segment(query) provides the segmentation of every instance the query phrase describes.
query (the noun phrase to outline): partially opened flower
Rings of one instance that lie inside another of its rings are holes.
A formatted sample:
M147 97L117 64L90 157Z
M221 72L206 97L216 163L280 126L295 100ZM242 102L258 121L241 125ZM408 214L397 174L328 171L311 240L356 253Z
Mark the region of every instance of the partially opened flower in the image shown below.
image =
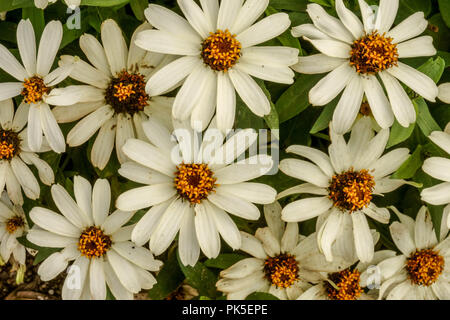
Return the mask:
M439 91L438 98L442 101L448 104L450 104L450 83L443 83L438 87Z
M26 126L30 106L22 102L15 113L12 99L8 99L4 101L0 101L0 193L6 188L9 197L14 204L19 205L23 204L22 190L28 198L35 200L39 198L40 194L40 187L38 182L28 165L34 165L38 171L39 178L45 185L51 185L54 181L54 174L51 167L35 153L31 151L29 146ZM39 151L49 151L48 145L44 141Z
M315 234L306 237L299 234L299 230L297 222L284 223L281 219L281 205L277 202L272 204L264 206L265 219L268 227L257 229L255 236L242 232L242 244L240 249L253 257L243 259L220 273L221 278L216 285L218 290L224 292L229 300L243 300L250 294L254 292L267 292L279 298L292 300L296 299L311 286L309 282L317 282L321 277L320 272L338 272L352 264L338 257L332 262L328 262L318 248Z
M53 111L58 122L63 123L79 120L67 135L68 146L75 147L87 142L98 130L98 133L91 151L91 163L100 169L104 169L108 162L115 145L118 159L120 163L126 162L126 158L122 151L122 146L128 138L134 138L145 139L142 129L141 123L151 117L157 119L167 125L171 125L171 107L173 98L149 96L145 91L145 84L149 75L165 62L164 56L156 53L148 53L134 45L135 34L128 49L120 28L114 20L108 19L102 23L101 30L102 45L93 35L86 34L80 37L80 47L91 64L86 63L77 57L65 56L61 58L61 65L75 64L70 77L87 85L75 85L56 90L50 99L57 107ZM137 28L136 32L152 28L146 23Z
M304 24L292 29L292 35L308 40L321 53L300 58L297 65L292 68L301 73L311 74L330 73L321 80L309 91L309 99L312 104L321 106L330 102L344 90L333 115L333 123L336 131L341 134L347 132L352 126L365 95L370 105L374 118L382 128L388 128L394 123L394 116L404 128L416 121L416 113L410 98L402 86L400 81L425 99L434 102L438 92L437 86L431 78L402 62L398 59L435 55L436 51L433 45L431 36L419 36L426 28L428 24L422 11L415 13L396 26L392 28L398 10L399 0L380 0L380 4L376 15L364 0L358 0L363 22L352 12L345 7L342 0L336 0L336 9L339 19L331 16L318 4L309 4L307 11L314 24Z
M403 300L432 300L436 299L445 300L450 300L450 238L446 232L441 232L438 242L430 214L424 205L419 211L415 221L409 216L396 212L400 221L393 222L389 229L394 243L402 254L384 260L377 265L381 273L382 283L379 294L380 299L386 296L386 299Z
M45 9L48 5L50 3L54 3L58 0L34 0L34 3L37 8L41 9ZM72 9L76 8L76 7L80 6L81 2L81 0L64 0L64 1L67 5L69 7Z
M124 226L136 212L116 210L110 214L111 192L109 182L104 179L98 179L93 186L85 179L75 175L73 187L75 201L61 185L57 184L53 185L51 189L52 197L61 214L42 207L34 207L30 213L30 218L35 224L27 235L27 239L39 246L50 248L64 248L60 251L52 254L42 262L37 272L43 281L49 281L65 270L69 262L74 260L70 268L62 289L62 298L67 300L80 299L105 299L107 294L107 286L116 299L133 299L133 294L138 292L142 289L150 289L157 281L149 271L157 271L162 265L161 261L155 260L152 254L148 249L138 246L130 241L131 231L134 225Z
M320 281L298 297L298 300L373 300L377 297L372 289L377 289L381 284L381 278L379 272L375 265L384 260L395 256L395 252L390 250L375 251L372 261L369 263L363 263L359 262L354 268L350 267L340 271L329 273L322 272Z
M286 13L276 13L254 23L264 12L270 0L260 0L234 1L222 0L220 4L218 0L200 0L201 8L192 0L178 0L177 2L186 19L159 5L150 4L145 14L149 22L158 29L141 32L137 37L136 44L146 50L168 54L182 56L153 75L147 84L146 90L151 95L158 95L182 85L174 101L173 115L176 119L185 120L190 118L192 123L199 122L204 130L216 112L219 129L225 130L233 127L236 109L236 101L235 90L254 114L261 117L270 113L270 102L261 88L251 76L270 81L289 84L293 83L294 73L288 66L297 63L298 49L278 46L255 46L281 35L289 26L291 21Z
M35 152L39 151L43 142L43 134L53 151L60 153L65 151L65 142L64 137L50 109L47 99L53 88L67 77L71 71L72 65L68 64L50 72L54 60L62 40L63 30L61 22L57 21L51 21L45 27L41 36L38 50L36 55L36 43L34 30L30 20L20 20L17 29L17 40L19 51L23 63L23 67L7 48L0 44L0 68L18 80L18 82L12 82L0 83L0 101L19 96L23 97L22 104L29 105L28 122L28 143L31 150Z
M384 224L389 223L390 215L388 209L377 207L372 200L375 195L380 195L393 191L408 182L398 179L391 179L390 175L397 170L409 156L409 150L405 148L398 148L383 155L389 136L389 129L382 129L375 137L369 118L365 117L357 122L353 128L348 142L345 141L344 136L336 134L332 125L330 129L331 143L328 149L329 156L321 151L306 146L294 145L287 148L287 152L291 152L309 160L291 159L285 159L280 162L279 168L283 173L306 182L300 185L287 190L279 194L278 198L294 194L311 194L317 196L304 198L290 203L282 209L282 219L288 222L303 221L317 217L317 234L319 247L330 262L333 258L332 246L335 241L343 241L342 245L347 248L354 248L357 257L363 262L367 262L372 259L374 251L374 238L369 228L366 215Z
M159 255L167 249L179 231L178 250L183 265L196 265L201 249L208 258L214 258L219 254L221 245L219 233L233 250L241 247L241 236L235 223L228 214L251 220L258 220L261 211L253 203L262 204L270 203L275 200L276 190L264 184L248 182L265 174L273 167L273 161L270 156L261 154L237 161L238 156L244 156L247 149L256 142L257 134L251 129L238 131L225 142L221 131L210 127L204 134L203 140L188 126L177 128L174 132L177 142L172 141L170 131L152 118L143 123L144 132L152 144L136 139L128 139L123 148L123 153L133 161L124 163L119 171L122 176L145 185L125 192L118 197L115 205L122 210L137 210L150 207L147 213L140 219L132 233L132 240L140 246L149 241L150 249L155 255Z
M12 204L5 192L2 192L0 200L0 256L5 263L10 259L11 255L13 256L15 261L24 266L26 258L26 248L16 240L20 237L28 230L28 226L24 212L22 207Z
M435 186L423 189L421 195L422 200L433 205L447 205L445 209L446 211L450 211L450 159L441 157L432 157L425 160L422 167L423 171L434 178L445 181ZM449 154L450 154L450 134L445 132L433 131L429 137L433 142ZM450 226L450 217L445 222L449 228Z

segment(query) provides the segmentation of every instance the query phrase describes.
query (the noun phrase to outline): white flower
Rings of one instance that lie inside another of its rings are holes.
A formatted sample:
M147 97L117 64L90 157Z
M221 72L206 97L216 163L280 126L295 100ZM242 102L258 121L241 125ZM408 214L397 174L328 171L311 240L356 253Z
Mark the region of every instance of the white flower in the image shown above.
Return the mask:
M438 88L439 92L438 97L440 100L448 104L450 104L450 83L442 83Z
M410 217L395 211L399 218L400 222L393 222L389 229L393 240L401 254L384 260L377 265L381 273L382 283L379 294L380 299L387 295L386 299L405 300L427 300L431 299L450 300L450 238L447 234L448 230L440 233L440 241L437 240L431 217L424 205L419 211L415 221Z
M17 30L17 40L19 51L23 63L23 67L7 48L0 44L0 68L16 78L19 82L0 83L0 101L21 95L24 103L29 105L28 122L28 141L30 149L35 152L40 151L44 135L49 145L55 152L60 153L65 151L65 142L64 137L53 115L47 102L48 94L52 92L52 88L65 79L70 73L72 66L69 64L49 72L59 48L62 39L63 29L60 21L52 21L47 24L42 34L37 55L34 29L29 19L20 21Z
M388 250L382 250L374 253L373 259L368 263L363 263L359 262L355 268L350 267L343 270L331 273L321 273L321 280L297 298L299 300L372 300L376 298L375 292L370 289L376 289L381 283L380 271L376 266L379 262L395 256L396 252ZM367 292L363 291L366 287L371 290Z
M223 291L227 295L227 299L234 300L244 299L253 292L267 292L283 300L288 299L292 300L296 299L306 290L310 287L310 282L316 282L321 279L320 272L337 272L346 268L352 264L340 258L336 259L331 263L326 260L323 254L318 251L315 233L307 237L299 235L298 224L293 222L285 224L281 219L281 207L279 202L264 206L265 219L268 227L256 229L255 237L242 231L242 244L240 249L253 257L243 259L220 273L221 278L216 285L219 291Z
M233 163L237 157L242 155L257 140L257 134L251 129L238 131L224 143L224 137L220 130L211 127L204 134L203 142L199 140L197 133L186 124L174 131L178 144L171 140L170 132L159 123L151 118L143 126L144 132L152 144L136 139L128 139L122 150L133 162L124 163L119 171L122 176L145 185L125 192L118 197L115 205L122 210L136 210L151 207L137 224L132 234L132 240L140 246L150 240L150 249L155 255L159 255L167 249L179 231L178 248L181 260L184 265L195 265L199 257L200 248L209 259L218 256L221 247L219 233L232 249L238 249L241 244L241 237L238 229L228 213L250 220L258 220L261 211L252 203L265 204L275 201L276 190L264 184L245 182L263 176L273 165L273 159L267 155L256 155Z
M26 253L25 247L16 240L20 237L28 230L28 226L24 212L22 207L12 204L5 192L3 192L0 199L0 255L4 262L7 262L12 254L15 260L21 265L25 265Z
M204 130L216 112L219 129L224 130L232 128L234 123L236 108L235 90L254 114L261 117L270 113L270 103L263 91L251 76L270 81L289 84L293 82L294 72L288 67L298 61L298 49L286 47L262 46L257 45L280 35L290 26L290 20L286 13L273 14L255 23L269 4L269 0L260 0L234 1L222 0L220 4L218 0L200 0L201 8L192 0L177 0L178 4L184 14L186 19L161 6L152 4L144 11L148 20L157 30L141 31L136 40L136 44L146 50L168 54L182 56L153 75L145 88L150 95L158 95L182 85L174 100L173 117L180 120L191 119L191 124L199 122Z
M142 129L141 123L151 117L163 122L167 125L171 124L171 107L173 98L149 96L145 91L145 84L148 76L167 61L162 54L147 53L133 44L132 39L129 51L126 44L120 28L114 20L108 19L101 24L101 37L103 45L92 35L86 34L80 37L80 47L92 65L81 60L77 57L65 56L61 58L61 65L74 64L70 77L87 85L75 85L53 91L49 100L57 106L53 110L55 117L59 123L72 122L81 119L71 130L67 136L67 142L69 146L76 147L86 142L98 131L91 153L91 163L100 169L104 169L108 162L115 144L116 152L120 164L127 160L121 149L127 139L137 137L141 139L145 139ZM152 28L146 23L139 27L135 32Z
M38 171L40 179L45 185L51 185L54 181L54 174L51 167L35 153L31 151L29 146L26 125L29 112L29 105L22 102L15 113L12 99L8 99L4 101L0 101L0 193L6 188L9 197L14 204L19 205L23 204L22 189L28 198L35 200L39 198L40 194L40 187L38 182L33 173L27 165L34 165ZM39 151L41 152L50 150L47 144L43 143Z
M370 118L365 117L358 120L352 130L348 144L342 135L336 134L331 125L330 132L332 142L328 150L329 156L321 151L309 147L296 145L288 147L286 152L291 152L307 159L312 162L296 159L285 159L280 162L279 168L283 173L306 182L300 185L286 190L278 195L278 199L285 196L295 194L313 194L319 197L307 197L290 203L282 209L282 219L288 222L303 221L319 216L316 226L319 246L329 261L333 260L332 245L336 240L349 250L347 257L351 257L353 249L360 261L367 262L372 259L374 251L374 241L367 222L366 215L384 224L388 223L390 218L389 211L385 208L379 208L372 201L372 197L393 191L407 182L399 179L390 179L390 175L397 170L409 156L409 150L405 148L395 149L382 156L389 137L389 129L382 129L375 137L371 125Z
M426 75L399 61L399 58L405 58L436 55L436 51L432 44L432 36L418 36L425 30L428 24L422 11L415 13L391 30L399 5L399 0L380 0L380 6L376 15L364 0L359 0L363 22L352 12L345 7L342 0L336 0L336 9L339 19L331 16L318 4L309 4L307 11L314 24L303 24L292 29L293 35L309 41L321 53L312 56L300 57L297 65L292 68L300 73L315 74L330 72L309 91L310 102L314 105L324 105L330 102L344 90L333 115L333 122L336 132L343 134L350 129L359 111L364 95L369 103L375 119L382 128L388 128L394 123L394 116L404 128L415 122L416 114L413 104L398 80L426 99L434 102L438 92L436 84ZM380 83L379 76L385 88Z
M37 8L41 9L45 9L49 3L54 3L58 0L34 0L34 3ZM72 8L70 9L75 9L75 8L80 6L81 0L64 0L64 1L68 7Z
M432 157L425 160L422 168L425 173L436 179L445 181L433 187L422 189L421 196L422 200L433 205L447 205L444 210L447 212L450 211L450 159L441 157ZM433 131L429 137L433 142L449 154L450 154L450 134L445 132ZM449 228L450 226L450 217L445 222Z
M27 239L39 246L49 248L64 248L61 251L54 253L41 263L38 273L43 281L49 281L66 269L70 261L74 260L66 278L62 290L62 298L67 300L86 299L105 299L107 293L106 284L116 299L133 299L133 293L137 293L142 289L150 289L157 281L149 271L158 271L162 263L154 258L149 250L130 242L131 231L134 225L124 226L136 212L116 210L110 214L111 192L109 182L104 179L98 179L92 188L91 184L85 179L80 176L74 176L74 187L75 202L66 190L58 184L53 185L51 189L52 197L61 214L52 211L41 207L34 207L30 213L30 218L36 225L27 233Z

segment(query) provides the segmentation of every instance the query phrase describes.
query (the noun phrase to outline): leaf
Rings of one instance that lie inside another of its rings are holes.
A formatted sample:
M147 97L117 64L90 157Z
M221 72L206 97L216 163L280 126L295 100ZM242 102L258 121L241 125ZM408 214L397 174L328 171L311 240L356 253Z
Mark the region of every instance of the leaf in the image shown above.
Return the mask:
M398 12L395 20L395 24L397 24L413 14L420 11L424 12L425 17L426 17L430 14L432 9L431 0L400 0L400 2Z
M335 109L339 100L339 97L338 97L324 107L320 115L317 119L312 128L310 131L311 134L315 134L323 130L328 128L333 116L334 112Z
M239 261L247 257L243 256L245 255L230 253L224 253L226 254L221 254L215 258L206 260L204 264L208 267L222 269L226 269L230 267Z
M432 79L435 83L439 82L440 78L441 78L445 68L445 61L441 57L437 57L436 59L431 58L424 64L418 68L418 71L420 71Z
M393 179L408 179L412 178L421 167L423 163L422 150L422 145L418 145L414 152L413 153L400 167L392 176Z
M310 105L308 97L308 93L313 87L324 75L313 75L301 74L296 80L293 85L288 88L280 97L276 102L275 106L278 112L280 124L294 117L300 113L304 110Z
M34 0L1 0L0 3L0 12L3 11L10 11L14 9L30 7L35 7L34 2Z
M450 0L438 0L439 8L443 19L448 27L450 27Z
M194 267L190 266L184 266L181 261L177 253L178 260L180 268L186 278L186 282L193 287L198 290L200 296L206 296L212 298L216 297L218 294L215 285L217 281L217 276L201 262L197 262Z
M270 92L268 90L265 85L263 80L259 79L255 79L255 80L259 86L260 86L270 103L271 109L270 113L268 115L264 116L264 119L266 123L270 129L279 129L279 119L277 111L272 101Z
M135 16L138 20L143 21L145 20L144 10L148 7L148 0L130 0L130 5L133 12Z
M184 276L179 267L177 259L175 252L170 252L168 257L163 266L156 277L157 283L148 291L148 295L151 299L156 300L161 300L167 297L171 293L177 289L179 285L183 282Z
M44 11L40 9L33 7L22 8L22 17L24 20L29 19L31 22L33 26L37 41L39 40L43 31L45 27Z
M415 123L412 124L408 127L404 127L398 123L397 119L391 128L390 135L388 142L386 146L386 150L406 140L410 137L413 132L415 127Z
M255 292L251 294L244 300L279 300L278 298L271 294L262 292Z
M418 125L423 134L427 137L434 131L441 131L441 129L434 119L433 118L425 101L422 97L418 97L420 98L413 99L413 103L417 109L418 111L417 125Z
M120 5L124 5L130 2L130 0L107 0L109 1L101 0L82 0L81 5L88 6L108 7L116 6Z
M276 9L282 9L296 11L305 11L308 3L308 0L270 0L270 6L271 6Z

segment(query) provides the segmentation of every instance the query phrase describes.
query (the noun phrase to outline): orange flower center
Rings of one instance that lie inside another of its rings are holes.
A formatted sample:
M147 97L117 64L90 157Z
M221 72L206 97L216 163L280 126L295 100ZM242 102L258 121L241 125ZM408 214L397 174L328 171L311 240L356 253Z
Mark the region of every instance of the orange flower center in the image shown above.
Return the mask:
M11 130L4 130L0 129L0 160L9 160L13 158L20 150L20 139L17 133Z
M263 270L266 278L275 286L282 288L287 288L294 284L299 278L298 274L299 270L298 262L292 255L288 254L281 254L275 257L270 257L265 260Z
M210 33L209 37L203 41L201 56L205 64L215 71L227 71L236 64L241 55L241 46L240 42L236 40L236 35L232 35L228 30L223 31L218 29L215 33Z
M213 177L213 172L209 169L207 164L182 164L177 167L174 181L176 190L181 197L191 202L192 204L199 203L209 195L214 190L216 178Z
M24 88L21 93L24 98L24 102L28 104L35 103L42 101L42 97L50 92L51 88L47 87L44 83L43 79L37 76L26 79L23 83Z
M78 248L82 255L86 256L88 258L98 257L102 257L110 248L112 243L110 236L104 234L102 230L94 226L91 226L84 230L81 234L79 239Z
M6 221L6 228L7 232L11 234L15 232L18 229L24 226L25 224L25 222L23 218L18 216L14 216Z
M425 249L421 250L418 250L412 254L407 260L406 268L410 279L414 283L418 285L430 286L438 279L444 268L444 258L436 252L430 249Z
M329 298L333 300L356 300L360 296L363 291L360 285L360 274L358 270L345 269L345 270L331 274L327 277L330 282L325 283L325 288L327 292Z

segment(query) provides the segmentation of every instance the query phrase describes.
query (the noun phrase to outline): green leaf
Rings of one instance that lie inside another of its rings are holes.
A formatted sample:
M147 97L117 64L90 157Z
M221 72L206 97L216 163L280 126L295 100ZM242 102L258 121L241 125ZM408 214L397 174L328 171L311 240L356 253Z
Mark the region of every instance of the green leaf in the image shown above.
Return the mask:
M145 20L144 10L148 7L148 0L130 0L130 5L133 12L135 16L138 20L143 21Z
M323 130L328 128L333 116L334 112L335 109L339 100L339 97L338 97L324 107L320 115L317 119L312 128L310 131L311 134L315 134Z
M442 17L448 27L450 27L450 0L438 0L439 6L440 11L442 15Z
M436 83L440 80L444 71L445 67L445 61L441 57L437 57L436 59L431 58L424 64L417 69L428 76Z
M417 124L424 135L427 137L434 131L441 131L441 129L437 123L433 118L429 110L428 106L423 98L419 97L420 98L413 99L413 103L417 109L418 111Z
M418 145L416 149L413 153L400 167L392 176L393 179L408 179L412 178L421 167L423 163L422 150L422 145Z
M308 3L308 0L270 0L270 6L277 9L282 10L280 9L295 11L305 11Z
M226 253L224 254L220 254L215 258L206 260L204 264L208 267L222 269L226 269L230 267L239 261L247 257L243 256L245 255L230 253Z
M425 17L426 17L430 14L432 9L431 0L400 0L399 8L395 22L397 24L413 14L420 11L424 12Z
M215 285L217 281L217 276L201 262L197 262L194 267L190 266L184 266L181 261L177 253L180 268L186 278L186 282L193 287L198 290L200 296L206 296L212 298L216 297L218 294Z
M171 293L177 289L184 279L184 275L181 270L178 264L176 253L172 251L169 255L162 268L156 277L157 282L148 292L149 297L154 300L161 300L167 297Z
M251 294L244 300L279 300L278 298L271 294L262 292L255 292Z
M390 135L386 148L387 149L388 149L406 140L410 137L413 132L415 127L415 123L412 124L408 127L404 127L398 123L397 119L391 128Z
M35 7L34 2L34 0L1 0L0 3L0 11L10 11L14 9L30 7Z
M101 0L82 0L81 5L88 6L108 7L123 5L124 5L130 2L130 0L107 0L109 1Z
M255 79L255 80L259 86L260 86L270 103L271 109L270 113L268 115L264 116L264 119L266 123L270 129L279 129L279 119L277 111L272 101L270 92L268 90L265 85L263 80L259 79Z
M322 75L311 75L301 74L296 80L280 97L276 102L275 106L278 112L280 124L294 117L306 109L310 105L308 97L309 90L324 76Z
M39 40L43 31L45 27L44 11L40 9L33 7L22 8L22 18L26 20L26 19L30 19L31 22L33 26L37 42Z

